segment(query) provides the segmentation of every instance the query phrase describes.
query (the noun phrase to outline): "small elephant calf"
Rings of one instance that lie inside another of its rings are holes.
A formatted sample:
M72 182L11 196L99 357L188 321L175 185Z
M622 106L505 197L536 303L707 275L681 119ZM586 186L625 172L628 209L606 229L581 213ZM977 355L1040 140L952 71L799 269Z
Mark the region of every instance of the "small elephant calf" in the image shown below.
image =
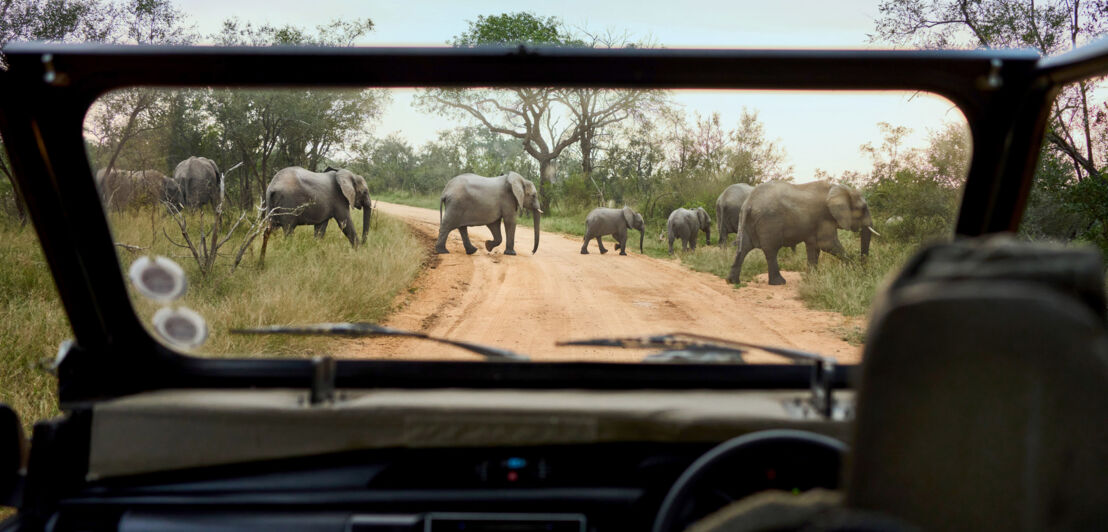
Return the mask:
M627 255L626 251L627 229L632 228L640 231L640 253L642 253L645 228L643 217L639 213L635 213L629 206L621 209L607 208L596 208L587 215L585 236L581 250L581 254L588 254L587 246L590 240L595 238L598 244L599 250L602 255L608 251L603 245L601 238L605 235L611 235L617 240L616 249L620 251L620 255Z
M696 238L700 231L704 231L706 236L705 245L710 245L710 235L711 221L710 217L704 208L699 207L694 210L679 208L673 211L668 218L667 227L669 254L674 254L673 246L675 239L681 239L683 251L696 250Z

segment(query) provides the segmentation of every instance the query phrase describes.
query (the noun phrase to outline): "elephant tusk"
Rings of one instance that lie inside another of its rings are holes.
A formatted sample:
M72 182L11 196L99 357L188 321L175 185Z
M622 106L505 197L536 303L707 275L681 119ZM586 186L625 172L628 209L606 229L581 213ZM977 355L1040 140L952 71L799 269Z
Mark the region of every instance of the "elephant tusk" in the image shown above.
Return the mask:
M540 208L539 208L535 210L540 214L544 214L544 211Z
M867 226L867 227L872 234L879 237L881 236L880 233L876 232L872 227L873 226Z

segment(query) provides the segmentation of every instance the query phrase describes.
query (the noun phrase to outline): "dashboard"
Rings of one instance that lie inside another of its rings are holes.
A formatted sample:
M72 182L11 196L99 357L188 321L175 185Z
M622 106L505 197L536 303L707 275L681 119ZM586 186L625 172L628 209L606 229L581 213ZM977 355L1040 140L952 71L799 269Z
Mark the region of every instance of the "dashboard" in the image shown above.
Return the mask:
M460 531L553 531L657 530L660 507L669 513L664 530L678 530L734 500L770 488L798 493L814 487L837 488L843 444L832 438L801 431L763 431L742 436L716 446L706 443L623 443L479 449L386 449L117 478L88 484L79 495L62 500L52 530L118 530L171 531L181 530Z

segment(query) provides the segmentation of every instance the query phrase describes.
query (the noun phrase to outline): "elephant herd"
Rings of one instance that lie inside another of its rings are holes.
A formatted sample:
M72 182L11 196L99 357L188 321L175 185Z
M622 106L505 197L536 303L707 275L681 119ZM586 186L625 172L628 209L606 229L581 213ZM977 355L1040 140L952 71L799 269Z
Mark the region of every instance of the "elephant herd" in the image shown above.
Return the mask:
M105 206L114 210L122 210L131 206L147 205L165 202L180 208L184 207L197 208L203 205L216 206L222 200L223 186L223 176L215 162L208 158L192 156L180 162L176 167L171 178L156 170L132 171L113 169L109 172L102 168L95 175L96 183Z
M727 280L738 284L745 256L754 249L762 249L767 259L770 285L785 284L776 259L779 249L805 243L809 265L816 266L821 250L845 260L846 255L837 233L839 229L860 233L861 255L867 257L871 238L876 233L868 205L859 192L843 185L821 181L799 184L775 181L755 186L740 183L727 187L716 200L716 212L720 245L726 245L730 233L736 233L738 248ZM489 178L471 174L459 175L448 182L440 199L440 224L436 253L447 253L445 242L450 231L459 230L467 255L478 251L468 238L467 226L487 225L495 238L484 243L489 252L503 241L506 245L505 254L514 255L514 240L517 210L525 208L534 213L534 252L538 250L540 209L536 186L513 171L501 176ZM644 218L629 207L593 209L586 217L584 240L580 252L587 255L589 240L596 239L600 253L606 253L601 237L612 236L621 255L626 255L628 229L640 231L640 253L645 233ZM681 240L683 249L694 249L700 231L705 232L705 245L710 244L711 218L704 208L690 209L678 208L668 216L666 228L670 254L675 240ZM500 228L503 222L506 238L502 239Z

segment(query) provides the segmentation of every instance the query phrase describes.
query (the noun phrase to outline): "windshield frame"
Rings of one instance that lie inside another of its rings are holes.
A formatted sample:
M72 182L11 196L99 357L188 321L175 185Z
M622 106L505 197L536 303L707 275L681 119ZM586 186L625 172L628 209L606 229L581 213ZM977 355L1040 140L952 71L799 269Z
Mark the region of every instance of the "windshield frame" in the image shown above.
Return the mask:
M1062 84L1040 73L1037 54L1025 51L954 51L599 49L529 47L435 48L187 47L14 44L4 50L11 68L0 72L0 97L19 103L0 112L0 131L6 139L17 181L46 255L76 339L58 354L59 397L63 406L150 390L180 388L308 387L314 372L311 360L267 359L202 359L177 352L150 337L133 310L85 153L82 130L85 112L100 95L112 90L137 86L178 88L220 86L269 87L503 87L528 85L619 88L809 90L920 90L943 96L958 106L970 127L974 149L955 232L966 237L1016 229L1026 200L1051 101ZM340 388L516 387L520 388L681 389L807 388L810 380L809 367L784 365L528 363L338 360L335 384ZM832 381L846 387L851 367L838 366Z

